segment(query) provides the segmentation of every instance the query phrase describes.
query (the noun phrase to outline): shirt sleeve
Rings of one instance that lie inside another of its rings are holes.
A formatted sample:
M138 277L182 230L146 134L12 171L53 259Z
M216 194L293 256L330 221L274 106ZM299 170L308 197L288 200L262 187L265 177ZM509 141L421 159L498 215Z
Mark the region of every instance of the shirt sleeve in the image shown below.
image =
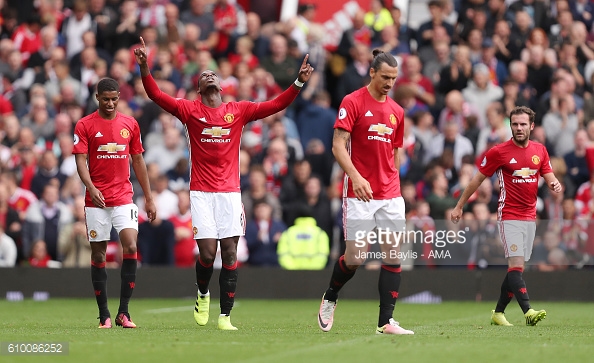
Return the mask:
M83 122L76 122L73 138L73 154L88 154L88 139L86 129Z
M543 175L548 174L553 172L553 171L549 155L545 147L544 146L542 147L543 159L540 169L540 175Z
M345 130L351 133L356 120L358 116L356 110L352 97L346 96L341 103L336 121L335 122L334 128L340 128Z
M288 107L295 99L300 92L292 85L283 92L275 98L269 101L255 103L256 106L254 111L254 115L248 119L248 123L250 121L264 118L274 114Z
M149 74L148 76L142 77L142 82L149 98L166 111L177 117L183 124L184 122L183 117L180 117L178 103L180 100L170 96L165 93L159 89L157 84L153 77Z
M144 152L144 149L142 143L140 129L138 124L139 123L135 121L134 125L134 129L132 133L131 132L130 149L130 154L133 155L140 154Z
M499 157L498 148L492 148L486 153L479 167L479 171L485 176L490 177L495 173L495 171L501 167L501 158Z
M404 128L404 112L403 110L399 110L395 116L396 118L396 127L394 135L392 142L393 142L393 148L402 148L403 146Z

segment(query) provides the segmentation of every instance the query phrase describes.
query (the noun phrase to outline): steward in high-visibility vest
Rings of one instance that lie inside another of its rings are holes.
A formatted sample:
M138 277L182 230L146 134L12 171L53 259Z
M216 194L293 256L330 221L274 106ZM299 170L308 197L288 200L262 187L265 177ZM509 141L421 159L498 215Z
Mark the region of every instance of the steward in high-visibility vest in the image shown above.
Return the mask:
M330 251L329 244L329 238L325 231L318 227L316 221L313 217L300 217L295 220L294 225L282 233L281 237L278 243L277 252L280 266L285 269L290 270L317 270L324 269L327 263Z

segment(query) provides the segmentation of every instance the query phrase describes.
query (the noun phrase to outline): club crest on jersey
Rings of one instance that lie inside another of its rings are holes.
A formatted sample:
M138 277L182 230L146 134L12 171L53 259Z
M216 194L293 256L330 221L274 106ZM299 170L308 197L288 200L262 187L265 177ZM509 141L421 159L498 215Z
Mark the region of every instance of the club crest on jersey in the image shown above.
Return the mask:
M540 159L537 155L533 155L532 158L532 162L536 165L538 165L540 163Z
M396 125L397 120L395 115L394 114L390 114L389 119L392 125Z
M125 138L125 139L129 137L130 136L130 132L126 129L122 129L120 132L121 137Z
M95 238L97 237L97 232L95 230L91 230L89 233L90 237L94 239Z
M516 244L512 244L510 247L510 249L512 252L516 252L518 248Z
M224 118L224 120L228 123L232 123L234 120L234 115L230 113L226 113L228 114L225 114L223 118Z
M198 228L194 226L193 229L193 234L196 235L198 234Z

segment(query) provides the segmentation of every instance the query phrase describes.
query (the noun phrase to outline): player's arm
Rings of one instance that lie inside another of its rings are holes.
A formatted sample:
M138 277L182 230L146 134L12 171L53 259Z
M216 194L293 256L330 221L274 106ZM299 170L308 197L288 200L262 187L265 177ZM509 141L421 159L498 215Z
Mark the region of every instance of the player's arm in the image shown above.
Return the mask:
M562 191L562 187L561 184L555 176L554 173L550 172L551 173L544 174L542 175L545 180L546 183L550 190L556 193L560 193Z
M369 182L364 178L361 175L355 167L352 161L349 153L347 149L347 144L351 136L351 133L341 128L335 128L334 133L332 151L339 165L351 180L354 193L358 199L366 202L373 199L373 192Z
M132 154L131 156L133 169L143 191L145 199L145 209L147 216L151 222L156 218L156 206L153 198L147 171L146 164L142 155L143 154Z
M105 207L105 199L102 194L94 185L92 181L91 176L87 164L88 154L75 154L75 160L77 168L78 175L88 191L92 201L96 207L103 208Z
M254 115L254 119L261 119L274 114L286 108L293 102L303 86L304 83L308 81L314 69L307 61L310 54L307 54L304 59L300 68L297 81L294 83L287 89L273 100L258 103ZM298 81L300 85L297 84Z
M460 220L462 213L462 209L472 194L474 194L478 188L486 178L486 175L478 171L477 172L468 185L464 190L461 196L451 214L451 218L452 222L456 223Z
M143 85L149 98L166 111L172 114L176 115L175 111L177 110L177 100L174 98L161 91L151 74L148 65L146 47L143 38L140 36L141 46L142 47L134 49L135 58L140 67L141 77Z
M400 161L399 148L394 148L394 165L397 171L401 170L400 169Z

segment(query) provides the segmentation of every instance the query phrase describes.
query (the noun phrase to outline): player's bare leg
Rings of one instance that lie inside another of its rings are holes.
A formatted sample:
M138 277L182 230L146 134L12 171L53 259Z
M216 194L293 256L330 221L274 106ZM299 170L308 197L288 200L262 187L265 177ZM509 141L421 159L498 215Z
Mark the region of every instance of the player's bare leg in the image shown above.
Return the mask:
M393 313L398 296L401 279L401 261L399 257L401 238L396 240L392 234L388 238L393 239L388 243L380 244L382 255L382 262L378 284L378 288L380 296L380 308L378 322L378 326L376 330L376 334L385 334L408 335L414 334L414 332L400 327L399 323L393 319Z
M94 292L99 310L99 319L100 321L99 328L112 328L110 313L108 309L107 292L106 290L107 274L105 267L106 261L106 255L107 241L103 241L101 242L91 242L91 275Z
M224 238L220 240L221 249L222 267L219 279L220 291L220 303L221 313L219 319L219 329L226 330L238 330L230 322L230 313L233 307L235 294L236 290L238 273L237 268L237 247L239 236Z
M345 254L338 259L334 266L329 285L329 287L323 295L318 315L318 324L320 329L327 332L331 330L333 323L333 318L338 298L338 294L341 289L354 275L358 267L364 263L366 259L366 253L368 249L368 245L359 247L355 241L346 241L346 247Z
M210 296L208 287L213 271L213 265L217 249L217 240L213 238L208 239L202 239L196 240L199 250L199 256L195 266L196 274L196 278L198 289L194 312L195 321L202 326L207 324L209 318Z
M116 325L126 328L136 328L136 326L133 322L128 311L128 305L134 289L137 269L137 238L138 232L132 228L125 228L119 234L123 252L123 258L121 270L121 280L120 303L116 320Z

